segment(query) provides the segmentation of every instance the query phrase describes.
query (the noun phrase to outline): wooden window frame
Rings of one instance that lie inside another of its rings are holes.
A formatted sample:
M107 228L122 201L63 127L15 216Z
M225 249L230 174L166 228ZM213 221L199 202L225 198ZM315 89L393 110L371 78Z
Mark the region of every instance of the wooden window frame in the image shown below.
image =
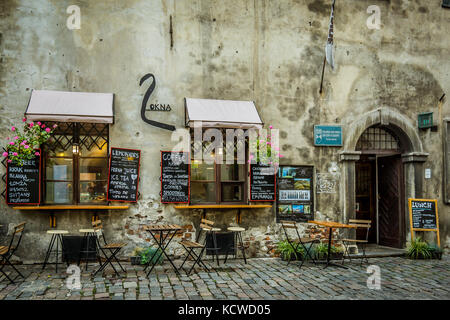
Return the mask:
M46 148L43 148L43 162L42 169L43 167L41 197L43 204L54 205L105 205L110 203L106 199L106 193L105 196L105 201L99 202L80 202L80 186L81 182L87 182L108 181L108 178L97 180L80 180L80 172L81 160L86 159L104 159L105 163L105 168L108 168L109 162L109 125L107 124L108 128L106 128L106 135L101 137L105 140L102 147L106 147L106 156L102 157L84 157L78 153L72 153L73 144L77 143L80 149L84 146L86 149L91 150L93 148L99 148L96 144L80 137L93 136L95 135L84 131L82 135L80 131L80 126L87 125L84 123L74 123L74 127L73 131L69 133L66 132L62 134L66 136L67 140L73 142L65 145L67 147L64 151L69 150L72 156L64 156L60 157L56 156L49 156ZM49 158L54 159L72 159L72 180L59 180L47 179L46 174L47 162ZM72 201L64 203L46 203L47 182L67 182L72 183ZM105 129L98 131L100 130L95 129L98 133L102 134ZM91 123L92 127L95 128L97 124ZM52 123L44 123L48 126L51 126ZM85 146L84 141L90 145ZM71 136L70 140L67 136Z
M192 184L201 183L214 183L215 189L215 202L208 202L204 201L200 202L192 202L192 192L190 195L190 200L189 204L196 205L237 205L248 204L248 187L249 165L247 160L248 158L248 140L246 137L245 148L245 164L240 164L244 166L244 180L229 180L221 181L221 166L227 163L221 164L214 163L214 176L215 180L193 180L191 176L190 182L192 190ZM242 186L242 201L223 201L222 192L222 184L238 184ZM222 129L222 133L225 138L225 132ZM192 149L191 145L191 151L193 155Z

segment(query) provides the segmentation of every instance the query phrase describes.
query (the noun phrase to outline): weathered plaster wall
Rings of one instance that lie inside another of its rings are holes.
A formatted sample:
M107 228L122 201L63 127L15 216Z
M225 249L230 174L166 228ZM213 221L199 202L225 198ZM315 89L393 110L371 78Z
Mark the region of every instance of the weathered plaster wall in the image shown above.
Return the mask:
M184 118L183 97L249 100L255 101L263 121L279 129L284 158L280 163L314 165L317 172L327 172L332 162L337 162L342 175L345 164L339 161L339 148L313 148L313 124L337 123L348 126L365 113L385 106L407 118L412 127L416 127L417 113L434 110L435 118L450 117L449 101L444 104L439 115L437 101L444 92L449 93L450 73L450 11L440 8L441 0L403 0L337 1L335 15L336 70L326 67L323 96L318 95L329 19L330 0L240 0L232 1L200 0L97 0L2 0L0 6L0 138L7 138L10 126L19 122L27 105L31 89L101 92L115 92L116 123L111 127L111 146L142 149L142 158L140 192L143 198L128 211L100 212L108 237L128 240L127 252L147 237L139 228L147 222L168 221L185 225L198 225L200 212L175 211L172 206L159 204L159 151L173 147L169 132L144 124L139 115L142 98L149 83L139 87L139 79L148 72L156 74L157 86L151 98L152 102L169 103L173 108L173 112L151 115L155 119L182 127ZM450 245L450 207L443 204L442 185L442 152L441 123L438 132L424 131L418 132L424 151L430 154L424 167L432 169L433 179L424 180L423 196L438 199L442 241ZM48 215L43 212L26 213L13 210L0 201L0 223L11 224L24 220L28 222L22 250L18 253L23 259L42 260L47 244ZM248 211L242 210L242 225L247 228L252 254L264 255L268 245L279 237L273 210ZM316 196L317 218L344 219L346 190L342 176L339 194ZM77 233L78 229L89 225L92 212L58 212L58 227ZM68 30L66 8L73 3L81 8L81 30ZM374 4L381 8L381 30L371 30L366 27L367 7ZM222 228L235 222L234 210L207 214ZM173 48L170 37L170 15L173 22Z

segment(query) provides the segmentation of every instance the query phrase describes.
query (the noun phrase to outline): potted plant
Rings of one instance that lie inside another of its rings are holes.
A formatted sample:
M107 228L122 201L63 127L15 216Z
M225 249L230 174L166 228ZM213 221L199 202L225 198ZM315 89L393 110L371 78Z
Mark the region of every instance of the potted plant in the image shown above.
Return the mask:
M141 264L142 257L141 256L145 248L137 247L133 249L131 257L130 256L130 261L132 265L137 265Z
M316 258L320 260L324 260L327 259L328 253L328 244L322 243L320 243L314 247L314 251ZM337 247L333 245L331 245L330 252L330 259L338 259L336 260L342 259L343 254L343 250L341 247Z
M433 259L437 259L441 260L442 259L443 249L441 248L436 244L432 244L428 246L431 252L432 256Z
M152 258L152 264L161 264L164 258L161 249L157 248L149 247L148 248L142 251L141 254L141 264L147 264Z
M420 238L418 238L414 240L408 245L406 252L406 256L412 259L431 259L433 255L432 250L428 244Z
M49 140L54 130L57 126L56 124L51 128L40 122L35 123L33 122L27 123L27 119L23 117L24 126L22 132L14 126L11 127L13 137L7 137L8 142L2 155L7 159L7 163L13 163L22 166L25 160L30 160L40 155L38 150L42 144Z
M283 261L302 260L304 256L305 252L303 247L299 246L295 252L294 248L290 245L288 241L282 241L280 242L279 242L277 247L277 251L280 255L280 256Z

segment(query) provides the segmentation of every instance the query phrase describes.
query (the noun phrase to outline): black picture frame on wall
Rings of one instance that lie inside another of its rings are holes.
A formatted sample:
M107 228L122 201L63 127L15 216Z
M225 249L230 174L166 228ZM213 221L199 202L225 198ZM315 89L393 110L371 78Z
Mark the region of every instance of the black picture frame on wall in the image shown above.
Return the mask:
M306 222L309 220L314 220L314 204L315 198L314 189L314 166L310 165L281 165L278 170L277 177L276 215L276 219L277 223L283 220L287 220L299 222Z

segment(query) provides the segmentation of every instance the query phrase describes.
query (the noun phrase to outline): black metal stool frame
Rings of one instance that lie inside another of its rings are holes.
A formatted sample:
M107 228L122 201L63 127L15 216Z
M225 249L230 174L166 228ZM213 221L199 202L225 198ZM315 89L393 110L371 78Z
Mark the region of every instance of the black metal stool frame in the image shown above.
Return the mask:
M85 264L86 264L85 268L86 272L88 270L89 258L89 253L94 252L96 253L97 260L99 261L101 266L100 256L99 258L98 254L98 250L97 241L95 241L96 248L95 251L89 250L90 239L93 237L96 237L95 232L85 232L83 236L83 238L80 245L80 249L78 263L77 265L80 266L81 262L82 253L85 253ZM83 248L83 241L86 240L86 250L82 250Z
M42 270L44 270L47 264L51 264L47 262L49 258L50 258L55 241L56 243L56 255L55 266L56 272L58 272L58 264L63 264L63 262L59 263L58 261L59 245L60 242L61 246L61 258L65 259L68 268L69 264L66 254L62 237L62 234L52 234L52 237L47 251Z
M144 269L144 272L151 263L153 265L152 266L148 272L147 274L147 278L156 265L157 262L163 254L164 254L171 264L177 274L179 274L178 270L166 253L165 250L166 249L177 232L177 230L173 230L167 231L161 230L157 231L159 234L159 242L158 240L150 229L148 232L150 233L157 244L160 250L156 250L155 252L151 257ZM170 234L172 234L168 242L163 246L164 243ZM153 259L158 252L159 254L157 258L153 264L152 263ZM166 232L165 236L164 232Z
M224 263L226 263L229 251L232 250L234 251L234 256L236 260L236 253L239 246L241 251L242 251L244 262L246 265L247 263L245 253L245 249L242 238L241 231L231 231L234 233L235 241L235 245L234 247L230 247L227 249L225 258Z

